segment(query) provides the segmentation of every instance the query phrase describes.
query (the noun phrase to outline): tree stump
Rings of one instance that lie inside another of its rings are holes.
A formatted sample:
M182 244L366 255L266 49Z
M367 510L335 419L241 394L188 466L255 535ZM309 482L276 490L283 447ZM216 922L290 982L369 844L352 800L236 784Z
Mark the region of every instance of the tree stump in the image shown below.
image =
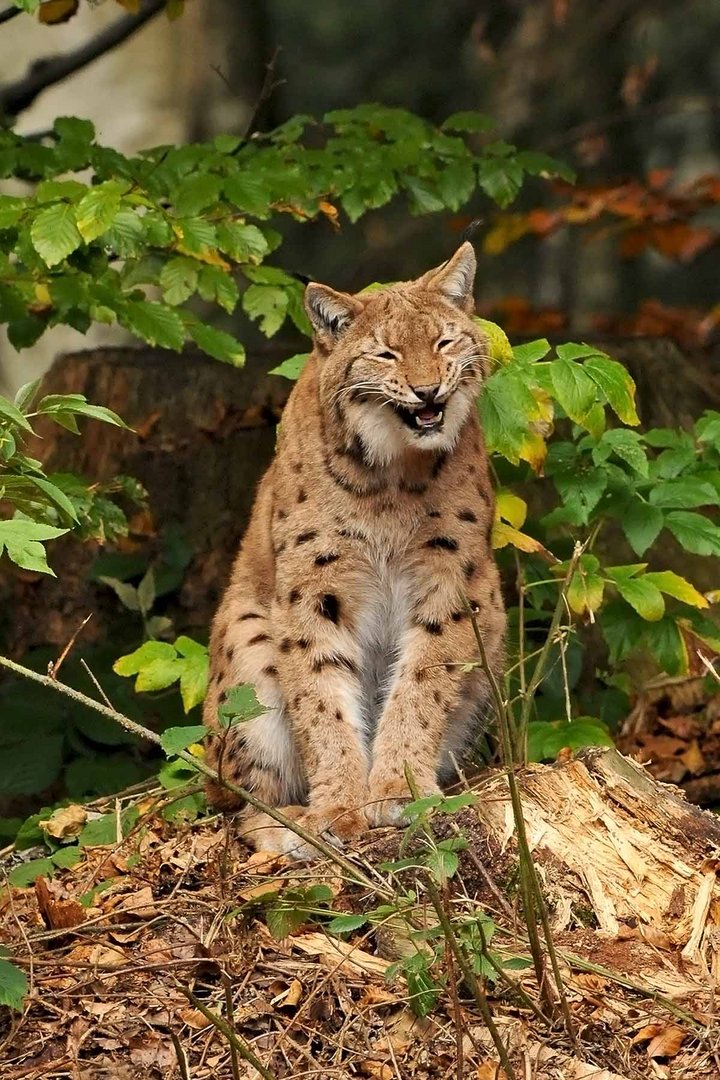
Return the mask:
M164 602L163 612L173 618L178 631L207 628L249 513L256 483L274 451L275 427L292 384L266 371L293 350L279 348L249 358L245 367L239 370L192 351L177 355L160 349L104 348L59 357L44 380L41 393L84 393L89 400L115 410L134 430L130 432L94 421L83 421L81 438L45 421L36 425L42 441L34 442L29 452L40 458L48 471L76 471L92 482L105 481L120 473L136 477L149 491L149 514L135 515L130 539L119 546L125 551L143 548L152 556L160 550L163 530L174 524L194 553L181 591ZM0 630L6 650L17 656L34 644L64 645L89 611L95 614L82 636L85 643L102 639L117 613L117 600L107 587L88 581L87 573L98 550L98 544L81 544L71 538L62 538L50 545L50 560L58 579L5 567L0 577L0 610L5 613Z
M715 816L686 802L674 786L657 783L641 766L610 748L584 750L575 758L552 765L529 766L518 774L528 838L550 911L557 945L621 973L635 982L671 998L692 1000L699 1008L720 980L720 884L719 880L720 822ZM497 772L477 789L481 800L472 811L480 825L479 835L471 826L468 833L475 854L497 880L506 879L517 859L514 823L506 776Z

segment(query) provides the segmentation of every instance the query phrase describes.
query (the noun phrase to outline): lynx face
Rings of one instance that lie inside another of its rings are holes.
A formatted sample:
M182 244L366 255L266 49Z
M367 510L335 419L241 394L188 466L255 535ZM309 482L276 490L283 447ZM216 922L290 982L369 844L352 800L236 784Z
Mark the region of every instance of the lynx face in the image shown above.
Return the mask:
M308 286L307 307L319 340L326 352L320 378L321 400L334 419L360 439L367 459L384 464L408 448L432 451L448 451L454 446L471 409L486 371L487 349L484 337L467 312L475 262L470 254L466 264L461 258L448 273L441 269L414 281L351 297L319 285Z

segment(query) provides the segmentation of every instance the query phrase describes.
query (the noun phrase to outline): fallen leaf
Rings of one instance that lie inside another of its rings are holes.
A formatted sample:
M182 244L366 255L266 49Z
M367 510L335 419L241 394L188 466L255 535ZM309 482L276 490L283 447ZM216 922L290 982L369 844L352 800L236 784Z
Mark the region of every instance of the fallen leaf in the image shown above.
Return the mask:
M35 891L39 910L47 929L60 929L76 927L85 921L88 912L76 899L68 897L66 889L59 882L49 881L42 877L38 877L35 882Z
M48 835L60 840L79 835L87 820L87 812L82 806L74 804L56 810L47 820L38 823L38 827Z
M680 1027L673 1025L669 1025L651 1040L647 1048L647 1054L649 1058L671 1058L677 1055L686 1037L686 1032Z
M178 1016L184 1023L192 1029L198 1031L203 1029L209 1026L211 1022L207 1019L203 1013L196 1009L187 1008L179 1010Z
M359 1067L363 1075L379 1080L394 1080L395 1074L392 1068L386 1064L372 1059L367 1059L359 1062Z
M129 962L124 952L118 948L96 944L89 949L87 956L87 960L98 967L114 969L123 967Z
M123 897L115 910L128 914L140 919L148 919L153 918L159 914L159 910L155 904L154 898L150 887L146 886L131 895Z
M479 1065L476 1074L476 1080L506 1080L506 1074L498 1061L488 1059Z

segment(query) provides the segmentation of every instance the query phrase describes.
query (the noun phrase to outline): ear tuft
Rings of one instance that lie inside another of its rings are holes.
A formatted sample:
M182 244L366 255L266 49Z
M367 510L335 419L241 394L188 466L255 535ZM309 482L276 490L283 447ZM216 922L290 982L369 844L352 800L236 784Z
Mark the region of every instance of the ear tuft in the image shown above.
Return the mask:
M327 286L312 282L305 289L305 308L316 335L327 338L336 339L363 309L363 304L351 295L335 291Z
M466 240L447 262L421 279L426 287L439 291L449 301L465 311L473 311L473 291L477 265L475 253L472 244Z

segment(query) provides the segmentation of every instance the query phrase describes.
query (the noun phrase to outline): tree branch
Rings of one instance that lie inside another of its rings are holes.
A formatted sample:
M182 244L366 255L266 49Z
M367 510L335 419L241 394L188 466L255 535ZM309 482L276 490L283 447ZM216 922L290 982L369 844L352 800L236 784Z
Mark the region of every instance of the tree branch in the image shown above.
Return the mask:
M0 13L0 25L12 19L23 12L23 9L18 7L9 7Z
M121 18L83 45L65 54L43 58L34 62L20 80L0 88L0 116L15 117L30 106L43 91L89 65L127 39L164 8L166 0L147 0L142 10L136 14ZM12 17L6 12L6 18Z

